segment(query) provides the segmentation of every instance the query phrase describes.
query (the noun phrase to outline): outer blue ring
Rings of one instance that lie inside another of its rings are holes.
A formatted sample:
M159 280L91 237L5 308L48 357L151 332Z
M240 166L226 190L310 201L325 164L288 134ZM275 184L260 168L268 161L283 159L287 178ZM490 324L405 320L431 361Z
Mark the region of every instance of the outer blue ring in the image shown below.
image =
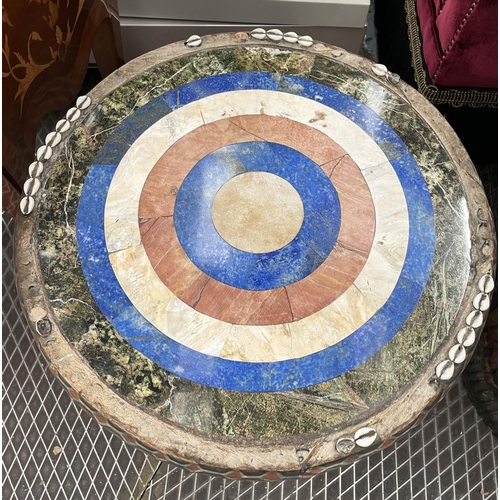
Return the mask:
M207 275L225 284L239 288L256 291L269 290L285 286L305 278L323 263L335 245L340 227L340 205L336 191L327 175L311 160L301 153L287 146L269 142L258 141L233 144L220 148L201 159L186 176L176 196L174 215L175 230L182 246L193 263ZM211 210L213 201L220 188L230 179L243 173L257 171L272 173L286 180L296 189L303 203L304 219L298 234L285 246L272 252L260 253L251 253L240 250L227 243L218 233L213 223Z
M295 76L248 72L218 75L199 80L173 90L148 103L123 122L110 137L97 156L86 179L80 200L77 218L77 244L84 274L90 289L101 310L130 344L165 369L196 382L214 387L247 392L265 392L289 390L312 385L338 376L365 361L387 343L401 328L417 304L428 278L432 266L435 243L434 216L432 202L424 179L415 161L398 135L373 111L355 99L334 89ZM269 363L253 363L232 361L199 353L167 337L150 324L135 308L117 282L107 254L104 233L104 211L107 193L116 167L131 143L160 118L172 110L195 100L220 92L244 89L268 89L290 93L321 102L347 117L367 133L387 155L398 177L405 194L409 215L409 243L405 262L395 289L387 301L372 318L344 340L319 352L301 358Z

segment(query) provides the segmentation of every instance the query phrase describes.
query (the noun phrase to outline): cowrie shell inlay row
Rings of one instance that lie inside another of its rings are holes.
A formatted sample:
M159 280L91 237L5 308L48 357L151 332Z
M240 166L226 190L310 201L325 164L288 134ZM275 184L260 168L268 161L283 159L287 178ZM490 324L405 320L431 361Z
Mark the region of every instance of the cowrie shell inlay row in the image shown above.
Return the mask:
M283 40L288 43L296 43L304 47L308 47L312 46L314 42L312 38L308 35L299 36L296 32L287 32L283 34L281 30L276 28L268 30L267 31L262 28L256 28L249 34L254 38L258 40L263 40L267 38L272 41L279 42Z
M38 148L35 156L37 160L30 164L28 168L29 177L26 181L23 186L24 197L20 200L20 210L23 215L27 216L31 214L35 205L35 201L33 197L39 190L41 186L41 182L39 178L44 170L43 162L50 160L53 153L53 148L60 144L63 138L62 134L68 132L71 126L81 115L82 111L90 106L91 100L89 96L81 96L77 98L76 106L69 109L66 114L65 119L59 120L56 124L55 131L49 133L46 137L43 145Z
M476 330L483 325L485 318L484 312L488 310L490 305L490 295L494 288L494 278L488 273L481 277L478 283L478 289L481 292L474 296L472 303L474 309L467 317L465 322L467 326L458 331L457 338L458 343L452 346L448 353L449 359L440 362L436 367L435 371L436 375L439 380L449 380L453 377L455 370L455 366L464 362L467 357L466 347L470 347L474 345L476 338Z

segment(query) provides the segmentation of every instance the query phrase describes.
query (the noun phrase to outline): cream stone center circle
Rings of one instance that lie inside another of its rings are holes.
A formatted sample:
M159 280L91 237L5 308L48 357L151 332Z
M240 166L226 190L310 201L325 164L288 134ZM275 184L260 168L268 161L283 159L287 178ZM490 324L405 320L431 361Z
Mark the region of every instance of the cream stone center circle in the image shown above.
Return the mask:
M299 231L303 223L304 213L303 203L299 194L288 181L272 173L258 171L240 174L232 178L221 187L215 196L212 206L212 219L215 227L220 236L228 243L234 247L250 253L265 253L280 249L292 241Z

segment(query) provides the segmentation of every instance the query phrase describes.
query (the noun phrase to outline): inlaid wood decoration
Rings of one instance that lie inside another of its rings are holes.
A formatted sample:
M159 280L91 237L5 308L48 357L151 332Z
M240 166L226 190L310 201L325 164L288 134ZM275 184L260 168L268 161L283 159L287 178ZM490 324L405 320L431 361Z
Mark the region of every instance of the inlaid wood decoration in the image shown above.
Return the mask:
M2 164L14 184L20 187L26 178L26 164L33 160L36 132L46 114L70 105L81 88L88 65L92 49L101 72L105 77L123 63L119 25L116 15L116 2L112 0L6 0L2 6L2 53L3 153Z

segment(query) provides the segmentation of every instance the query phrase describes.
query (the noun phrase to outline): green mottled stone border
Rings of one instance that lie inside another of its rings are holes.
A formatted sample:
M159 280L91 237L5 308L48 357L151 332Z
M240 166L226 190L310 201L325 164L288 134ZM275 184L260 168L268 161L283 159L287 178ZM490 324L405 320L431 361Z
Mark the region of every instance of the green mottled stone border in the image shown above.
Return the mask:
M145 450L154 451L158 458L177 460L180 465L195 464L196 470L222 471L229 477L253 477L276 479L288 474L315 473L335 463L350 463L363 454L385 446L419 419L442 395L448 384L435 375L436 364L448 357L449 350L457 343L456 335L471 313L481 277L495 274L496 245L492 219L481 183L467 153L446 121L422 96L402 82L393 86L370 73L371 62L326 44L316 43L306 51L339 62L369 75L417 110L422 120L430 126L449 154L467 191L471 240L470 273L461 308L450 329L450 333L443 341L426 368L399 392L377 413L362 419L354 419L343 427L282 438L246 439L242 438L224 439L219 436L210 436L185 428L132 405L106 384L96 378L95 374L68 342L61 331L43 286L44 281L38 258L35 224L37 208L29 217L18 216L15 233L15 261L19 294L36 339L54 371L78 397L87 402L98 420L108 423L126 440L128 436ZM99 103L104 97L137 74L157 66L166 60L221 47L248 45L289 47L286 42L250 41L247 33L204 36L202 49L189 49L181 42L164 47L132 61L114 73L89 93L92 102ZM356 436L361 427L375 430L376 438L367 448L357 446ZM355 446L347 457L336 446L338 439L354 436ZM40 321L50 323L52 329L40 331ZM455 379L463 365L456 365L451 381ZM59 145L54 155L62 151Z

